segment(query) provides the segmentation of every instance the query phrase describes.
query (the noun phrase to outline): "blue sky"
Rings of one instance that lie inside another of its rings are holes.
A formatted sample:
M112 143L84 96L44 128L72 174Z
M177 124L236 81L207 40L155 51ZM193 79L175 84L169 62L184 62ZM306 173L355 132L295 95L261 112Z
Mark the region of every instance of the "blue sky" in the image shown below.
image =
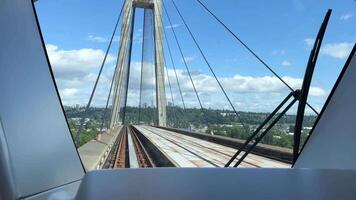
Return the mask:
M311 94L309 100L316 108L320 110L338 75L346 60L348 53L356 40L356 2L352 0L289 0L267 1L204 0L205 4L218 16L265 61L279 74L284 77L293 87L298 88L301 83L310 50L310 44L315 37L326 12L328 8L333 8L333 13L325 37L313 80ZM122 0L93 1L66 0L50 1L39 0L36 4L36 8L40 23L62 98L65 105L84 104L87 99L115 22L122 4ZM272 74L239 44L194 1L182 0L175 0L178 6L220 79L239 110L260 111L269 111L275 107L288 92L278 81L273 78ZM170 0L164 0L182 46L183 51L189 66L194 73L194 77L205 107L224 108L230 108L221 94L209 71L179 18ZM190 106L198 106L196 102L184 70L184 66L174 41L165 16L164 23L168 39L172 48L179 75L183 85L184 94ZM96 96L98 105L105 101L108 86L117 52L118 42L116 38ZM133 63L138 69L132 70L133 80L138 80L142 31L142 10L138 10L136 18ZM130 95L132 105L136 104L135 97L138 92L132 89ZM174 79L170 61L167 65L171 80ZM172 83L174 95L178 99L176 84ZM170 102L170 96L166 97Z

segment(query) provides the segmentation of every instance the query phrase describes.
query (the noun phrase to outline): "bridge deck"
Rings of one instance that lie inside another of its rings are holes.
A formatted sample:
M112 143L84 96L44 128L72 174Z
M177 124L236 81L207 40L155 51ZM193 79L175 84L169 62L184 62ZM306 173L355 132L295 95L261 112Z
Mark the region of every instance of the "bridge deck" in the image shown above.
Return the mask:
M147 126L134 126L167 156L177 167L223 167L226 163L236 151L235 149L214 143L195 138L171 131L165 130L158 128ZM239 167L253 167L276 168L287 168L291 165L284 163L260 156L252 154L249 155Z

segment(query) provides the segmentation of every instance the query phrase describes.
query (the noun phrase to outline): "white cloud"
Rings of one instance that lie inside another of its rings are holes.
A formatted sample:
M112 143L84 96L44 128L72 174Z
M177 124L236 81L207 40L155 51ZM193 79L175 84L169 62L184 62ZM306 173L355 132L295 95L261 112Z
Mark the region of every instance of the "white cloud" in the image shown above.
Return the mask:
M185 62L183 61L187 62L193 61L195 58L195 56L186 56L182 58L181 57L181 62ZM184 59L185 60L183 60L183 59Z
M95 42L104 43L108 43L110 41L111 37L107 37L97 36L90 34L88 34L87 39L87 40ZM119 40L119 36L118 38L117 36L113 38L114 43L115 42L118 42Z
M276 50L272 51L272 55L279 56L285 55L286 53L286 51L282 49L280 50Z
M55 45L47 44L46 47L57 84L63 103L66 105L85 104L89 97L90 92L92 89L100 66L101 66L105 53L99 49L92 49L88 48L69 50L64 50ZM115 57L109 54L106 62L109 66L106 65L103 72L103 76L101 77L96 95L101 97L96 97L96 102L99 100L105 102L102 99L108 91L107 89L111 79L113 70Z
M283 66L291 66L291 63L289 61L285 60L280 64Z
M88 35L88 40L98 42L108 42L109 40L109 39L104 37L91 35Z
M327 95L327 92L321 88L319 87L311 87L309 92L311 96L322 97Z
M86 48L71 50L67 50L59 49L59 47L51 44L47 44L46 47L52 67L53 67L54 72L61 76L85 76L93 70L99 68L103 60L105 54L103 50L97 49ZM105 63L110 63L114 61L115 57L109 54Z
M170 29L177 28L181 26L181 24L171 24L173 25L169 25L165 26L166 29Z
M77 88L66 88L62 90L60 90L61 95L64 97L69 97L74 95L77 94L78 90Z
M332 43L326 44L322 47L321 52L322 54L330 56L335 58L342 59L347 58L349 55L352 49L353 45L352 43L343 42L341 43Z
M350 13L346 13L348 14L343 14L345 15L340 16L340 20L344 20L345 21L353 17L354 15Z
M47 48L55 76L62 100L65 105L86 104L95 81L102 58L104 53L100 50L91 49L63 50L54 45L47 45ZM244 76L236 74L232 76L220 76L219 79L231 98L235 106L239 109L253 111L268 111L274 108L289 92L288 88L284 86L278 78L271 76ZM200 72L192 71L192 76L193 80L205 107L230 109L228 104L213 76ZM114 69L114 62L105 67L93 100L93 104L99 106L105 105ZM128 96L128 105L137 106L139 98L141 74L141 62L133 62L130 74L130 82ZM187 107L194 107L198 106L196 98L189 78L185 71L181 69L177 69L177 74ZM143 95L147 104L150 105L155 102L153 89L155 84L154 74L152 63L145 63L145 71ZM180 94L173 69L168 68L168 72L170 79L174 98L177 105L181 105ZM324 89L313 85L310 91L310 96L314 98L323 98L327 93ZM302 79L288 76L284 76L283 79L295 89L300 88L302 84ZM170 93L166 77L166 88L167 100L170 101Z
M228 86L229 84L233 92L259 93L282 93L288 91L287 87L283 85L283 84L277 77L271 76L266 76L258 77L246 76L236 75L232 78L224 78L223 81L224 85ZM292 88L297 89L301 87L303 80L298 78L294 78L289 76L283 76L283 80L287 82ZM325 92L322 88L313 86L310 93L311 96L324 96Z
M310 38L306 38L305 40L304 38L304 41L306 44L308 48L312 48L314 44L315 40L315 39Z
M352 43L344 42L340 42L342 43L327 43L323 45L322 46L320 52L323 55L332 56L330 57L341 59L347 58L352 49L354 44ZM315 40L310 38L309 38L304 39L304 40L308 48L312 48L313 45Z
M235 106L245 111L272 111L290 91L279 79L273 76L243 76L237 74L231 77L219 77L219 79L226 90ZM205 107L231 109L221 91L215 79L210 75L202 73L197 73L191 76ZM183 94L188 106L198 106L196 98L189 78L183 70L177 70L178 78L180 82ZM323 88L313 85L310 90L309 96L313 99L324 99L328 93ZM293 89L300 89L303 81L302 79L288 76L284 76L283 78ZM176 103L180 101L179 91L177 89L177 83L175 82L174 71L169 69L168 71L170 78ZM167 99L170 100L170 94L168 91L168 84L166 87ZM317 104L320 108L322 105Z
M277 78L273 76L263 76L259 77L253 76L244 76L236 74L232 77L221 77L219 78L223 85L227 90L231 92L242 93L283 93L288 92L288 88ZM212 76L202 73L196 73L191 75L198 91L198 92L205 93L220 92L220 89L216 81ZM178 78L181 82L183 92L193 92L191 83L189 78L183 70L177 70ZM289 76L285 76L281 78L283 78L292 88L297 89L301 87L303 80L298 78L294 78ZM322 88L314 86L313 85L310 94L312 96L324 96L326 93ZM175 75L173 70L169 69L168 73L172 81ZM172 86L175 86L176 82L173 82Z

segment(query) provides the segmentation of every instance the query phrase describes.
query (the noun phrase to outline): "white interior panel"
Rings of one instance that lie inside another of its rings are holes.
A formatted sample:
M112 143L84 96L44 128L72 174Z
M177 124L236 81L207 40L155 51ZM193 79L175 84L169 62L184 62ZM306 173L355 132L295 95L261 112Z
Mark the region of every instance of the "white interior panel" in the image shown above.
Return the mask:
M319 120L314 128L310 137L296 163L294 167L299 168L318 168L341 169L356 169L356 161L355 157L356 153L356 74L356 62L355 47L352 52L352 56L349 58L337 83L334 87L334 94L331 93Z
M17 197L25 197L81 179L84 173L80 160L75 148L54 84L39 30L31 0L0 0L0 112L6 145L1 144L0 149L7 148L10 157L12 169ZM0 162L7 162L3 158Z

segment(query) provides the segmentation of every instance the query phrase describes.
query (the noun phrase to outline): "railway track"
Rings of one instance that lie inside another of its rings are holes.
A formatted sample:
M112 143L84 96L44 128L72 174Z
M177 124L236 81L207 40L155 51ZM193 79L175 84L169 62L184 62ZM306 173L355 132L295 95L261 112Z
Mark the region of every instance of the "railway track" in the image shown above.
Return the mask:
M126 126L122 128L117 140L107 160L109 164L105 165L108 168L139 168L162 167L223 167L227 161L234 153L236 149L201 140L173 132L148 126ZM241 166L242 167L251 167L255 168L266 167L288 167L287 163L282 163L261 156L250 154L248 158L245 159Z
M111 149L107 158L103 166L104 169L113 168L115 167L116 157L117 159L117 153L119 148L119 144L121 140L125 130L126 129L122 128L116 140L113 145L112 149Z
M132 127L129 127L134 145L134 149L137 157L139 166L140 168L155 167L155 165L144 146L138 137L137 134L138 131Z
M129 162L127 154L128 151L127 146L127 130L123 130L122 134L120 134L120 138L119 140L118 147L116 155L115 164L115 168L125 168L129 167ZM127 129L125 126L123 129Z
M154 161L149 154L146 148L138 136L139 132L131 126L124 126L121 130L115 143L105 163L103 168L148 168L157 167Z

